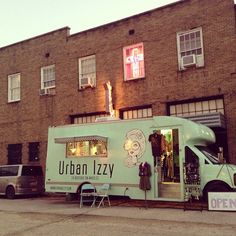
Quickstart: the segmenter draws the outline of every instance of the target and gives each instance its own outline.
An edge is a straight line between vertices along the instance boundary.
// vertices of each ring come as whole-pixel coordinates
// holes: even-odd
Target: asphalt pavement
[[[115,204],[115,205],[111,202],[112,206],[110,207],[106,205],[100,208],[92,207],[87,205],[81,208],[79,206],[79,201],[67,201],[62,197],[49,197],[27,198],[20,198],[13,200],[9,200],[2,197],[0,200],[0,212],[39,213],[47,214],[68,215],[77,215],[106,216],[127,218],[134,219],[140,219],[163,220],[177,222],[187,222],[202,223],[227,225],[236,226],[236,212],[223,212],[203,210],[188,210],[157,207],[153,208],[145,205],[141,206],[122,206],[122,204]]]

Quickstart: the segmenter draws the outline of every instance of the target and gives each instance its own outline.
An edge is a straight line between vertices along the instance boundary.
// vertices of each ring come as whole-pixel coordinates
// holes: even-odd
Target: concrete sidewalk
[[[205,210],[201,211],[191,210],[184,211],[183,209],[157,208],[133,207],[116,206],[96,208],[92,208],[88,206],[82,207],[84,208],[79,208],[79,202],[67,202],[61,198],[33,198],[21,199],[9,200],[2,198],[0,201],[0,211],[5,212],[16,212],[23,213],[21,212],[34,213],[50,214],[73,215],[95,215],[109,217],[119,217],[136,219],[153,220],[167,221],[180,222],[187,222],[230,225],[236,226],[236,212],[216,212]]]

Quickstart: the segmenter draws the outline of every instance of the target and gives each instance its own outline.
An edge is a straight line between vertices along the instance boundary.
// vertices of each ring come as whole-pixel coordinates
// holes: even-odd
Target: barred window
[[[83,115],[85,114],[77,115],[72,117],[71,123],[76,124],[92,123],[94,123],[96,119],[96,118],[103,117],[109,116],[104,112],[100,112],[102,113],[94,113]]]
[[[134,119],[145,118],[152,117],[153,116],[152,112],[152,108],[150,107],[144,107],[142,108],[137,108],[125,110],[121,112],[121,117],[124,119]]]
[[[194,115],[198,115],[206,113],[210,113],[219,112],[223,114],[224,114],[224,106],[223,99],[209,99],[211,100],[200,101],[187,103],[177,104],[170,105],[169,108],[170,116],[181,116]]]

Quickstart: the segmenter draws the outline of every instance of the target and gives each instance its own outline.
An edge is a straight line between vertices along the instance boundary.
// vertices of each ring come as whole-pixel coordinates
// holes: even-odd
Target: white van
[[[42,167],[38,165],[30,165],[19,164],[15,165],[4,165],[0,166],[0,193],[1,195],[5,195],[9,199],[14,199],[16,195],[31,195],[40,194],[44,192],[44,184]]]

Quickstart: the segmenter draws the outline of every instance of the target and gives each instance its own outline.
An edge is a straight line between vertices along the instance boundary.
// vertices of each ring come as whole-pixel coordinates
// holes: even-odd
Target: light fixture
[[[71,148],[70,147],[70,151],[73,153],[71,154],[75,154],[76,150],[76,147],[75,138],[73,138],[73,143],[71,144],[73,144]]]
[[[73,153],[74,155],[76,151],[76,147],[75,147],[71,148],[72,155]]]

